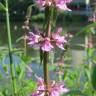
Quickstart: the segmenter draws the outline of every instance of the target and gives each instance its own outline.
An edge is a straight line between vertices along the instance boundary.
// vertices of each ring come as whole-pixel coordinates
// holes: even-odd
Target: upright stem
[[[52,10],[53,9],[48,6],[46,6],[45,10],[45,14],[46,26],[46,31],[45,29],[46,33],[46,36],[49,37],[51,36],[51,28],[52,16],[52,11],[51,13]]]
[[[8,0],[5,0],[6,6],[6,10],[7,8],[6,13],[6,20],[7,28],[8,40],[8,44],[9,54],[10,66],[11,76],[12,82],[13,96],[16,96],[16,81],[14,71],[14,67],[12,55],[12,48],[11,37],[10,26],[9,17],[8,4]]]
[[[48,57],[49,53],[48,52],[44,52],[43,62],[44,74],[44,80],[45,86],[46,90],[45,88],[46,92],[45,90],[45,96],[50,96],[48,95],[49,85],[49,76],[48,63]],[[46,6],[45,11],[46,27],[46,31],[45,29],[46,33],[45,32],[46,37],[49,37],[50,39],[51,33],[51,17],[50,13],[51,15],[49,6]]]

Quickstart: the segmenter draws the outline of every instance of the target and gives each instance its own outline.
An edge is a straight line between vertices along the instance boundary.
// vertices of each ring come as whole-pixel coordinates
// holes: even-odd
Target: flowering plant
[[[36,34],[36,32],[29,32],[29,35],[27,39],[28,39],[28,44],[32,46],[37,45],[40,47],[40,51],[41,63],[43,60],[44,74],[44,80],[41,78],[38,79],[38,85],[36,91],[37,92],[32,93],[32,96],[60,96],[64,91],[64,93],[68,92],[68,89],[64,87],[64,84],[60,83],[56,83],[55,81],[49,82],[48,61],[49,52],[53,49],[56,47],[54,46],[56,46],[62,50],[65,50],[64,45],[65,44],[68,42],[70,36],[71,38],[71,35],[67,34],[66,34],[63,36],[61,36],[62,29],[61,27],[57,28],[56,32],[53,33],[51,30],[52,24],[54,22],[53,17],[54,19],[53,15],[54,17],[54,11],[58,9],[64,10],[71,11],[67,6],[67,3],[69,3],[73,0],[37,0],[35,1],[37,5],[41,8],[44,8],[45,12],[45,20],[44,33],[40,33]]]

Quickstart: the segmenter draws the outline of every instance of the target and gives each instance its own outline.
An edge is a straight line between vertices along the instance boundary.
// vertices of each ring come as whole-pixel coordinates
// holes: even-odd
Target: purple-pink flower
[[[61,82],[57,83],[55,82],[57,81],[52,81],[49,89],[49,96],[60,96],[61,94],[69,92],[69,89],[65,88],[64,83]],[[42,78],[38,77],[37,80],[37,87],[36,91],[32,93],[32,96],[45,96],[45,91],[44,80]]]
[[[45,5],[49,6],[53,6],[53,5],[57,7],[59,9],[63,10],[72,11],[67,7],[67,3],[69,3],[73,0],[37,0],[36,2],[40,7],[44,7]]]
[[[29,40],[28,44],[32,46],[33,45],[37,43],[38,43],[38,39],[41,37],[38,35],[33,34],[35,33],[29,32],[28,40]]]
[[[46,37],[45,39],[44,37],[44,41],[41,45],[41,49],[44,51],[48,52],[52,50],[54,48],[50,41],[50,38]]]
[[[27,36],[28,42],[29,40],[28,44],[32,46],[37,46],[43,50],[43,51],[47,52],[51,51],[54,47],[53,45],[55,45],[60,48],[60,49],[65,50],[64,47],[64,43],[65,45],[68,41],[72,36],[72,35],[68,33],[69,34],[66,34],[63,36],[60,35],[62,31],[62,28],[60,27],[58,28],[57,28],[56,32],[51,35],[51,37],[46,37],[40,34],[38,35],[31,32],[29,32],[29,36]]]

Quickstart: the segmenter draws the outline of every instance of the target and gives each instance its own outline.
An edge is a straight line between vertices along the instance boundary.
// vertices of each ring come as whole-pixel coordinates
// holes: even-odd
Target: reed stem
[[[10,67],[11,74],[12,84],[13,96],[16,96],[16,82],[14,70],[14,67],[12,55],[12,42],[11,37],[10,26],[9,15],[8,4],[8,0],[5,0],[6,8],[7,9],[6,12],[6,23],[7,27],[8,41],[8,45],[9,53]]]

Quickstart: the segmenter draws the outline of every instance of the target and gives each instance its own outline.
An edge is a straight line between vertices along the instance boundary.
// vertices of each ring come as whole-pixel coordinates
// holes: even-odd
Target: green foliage
[[[85,33],[87,35],[91,34],[95,34],[96,33],[94,29],[95,25],[96,27],[96,22],[94,22],[92,23],[87,25],[80,29],[80,31],[76,34],[77,36],[81,34],[81,33]]]

